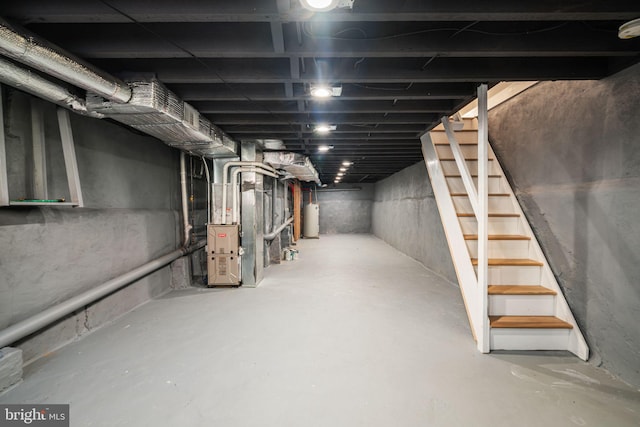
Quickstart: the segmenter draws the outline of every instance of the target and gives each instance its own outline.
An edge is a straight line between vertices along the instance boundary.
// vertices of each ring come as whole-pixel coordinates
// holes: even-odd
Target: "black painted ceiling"
[[[106,71],[123,78],[139,75],[154,75],[235,139],[283,139],[288,149],[309,155],[321,174],[322,182],[332,182],[342,160],[355,162],[343,182],[374,182],[421,160],[419,136],[473,98],[478,84],[525,80],[599,79],[639,61],[640,39],[619,40],[616,31],[623,22],[640,17],[640,1],[595,1],[505,0],[481,1],[355,0],[353,8],[313,14],[300,6],[299,0],[41,0],[2,1],[0,16],[19,24]],[[310,84],[324,82],[343,86],[342,96],[324,101],[313,100],[308,92]],[[328,137],[313,133],[313,125],[321,122],[338,126]],[[333,145],[327,154],[318,153],[319,145]]]

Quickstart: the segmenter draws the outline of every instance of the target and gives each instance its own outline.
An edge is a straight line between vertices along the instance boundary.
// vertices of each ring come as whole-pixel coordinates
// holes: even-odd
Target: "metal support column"
[[[478,290],[481,303],[480,305],[482,312],[482,338],[478,339],[478,349],[482,352],[487,354],[490,350],[490,334],[488,314],[488,116],[487,93],[488,88],[486,84],[483,84],[478,87],[477,95],[478,93],[478,214],[477,218],[478,226]]]
[[[241,192],[242,196],[241,203],[241,245],[245,251],[242,260],[242,286],[256,287],[263,278],[264,260],[264,208],[263,179],[262,175],[250,172],[241,174]],[[262,154],[258,151],[254,142],[245,141],[241,143],[241,161],[261,161]]]

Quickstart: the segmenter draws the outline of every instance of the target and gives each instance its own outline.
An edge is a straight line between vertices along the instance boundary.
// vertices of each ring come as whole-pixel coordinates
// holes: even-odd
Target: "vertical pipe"
[[[2,85],[0,85],[0,206],[9,206],[8,178],[7,171],[6,158],[5,135],[4,118]]]
[[[490,335],[488,313],[488,196],[488,125],[487,84],[481,84],[478,88],[478,181],[478,215],[477,219],[478,225],[478,288],[480,300],[482,328],[482,338],[478,340],[478,349],[482,352],[487,354],[490,350]]]
[[[184,231],[183,242],[183,246],[186,247],[189,245],[190,237],[190,231],[192,226],[190,225],[188,215],[189,215],[188,208],[187,185],[186,159],[186,155],[184,151],[180,151],[180,179],[181,189],[182,211]]]
[[[276,229],[277,214],[276,208],[277,190],[278,181],[277,183],[277,177],[273,177],[272,197],[271,210],[272,222],[270,231],[272,232]]]
[[[208,165],[206,160],[204,156],[202,156],[202,160],[205,168],[205,172],[207,184],[207,225],[211,223],[211,179]]]

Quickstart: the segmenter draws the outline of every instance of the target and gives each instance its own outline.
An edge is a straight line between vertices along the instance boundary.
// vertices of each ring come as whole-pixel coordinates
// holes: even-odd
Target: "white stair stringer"
[[[550,291],[543,295],[489,295],[488,316],[545,316],[557,318],[566,323],[566,327],[495,327],[486,332],[490,338],[490,350],[568,350],[584,360],[588,359],[589,349],[552,271],[491,147],[489,145],[490,171],[489,205],[491,213],[513,213],[515,217],[489,217],[489,235],[509,235],[503,240],[498,236],[488,242],[489,258],[520,258],[540,261],[541,266],[489,266],[489,285],[519,285],[542,287]],[[444,132],[437,132],[434,139],[429,132],[421,137],[424,157],[470,322],[476,341],[481,332],[482,318],[478,311],[480,302],[476,270],[470,259],[477,257],[477,241],[471,240],[470,235],[478,234],[476,218],[457,215],[471,212],[469,203],[459,194],[467,192],[451,169],[451,161],[439,159],[450,159],[450,149],[443,142]],[[466,146],[463,155],[468,158],[467,164],[474,162],[473,148]],[[471,133],[477,138],[477,133],[466,131],[465,136],[471,146]],[[493,201],[490,193],[501,193],[495,195]],[[516,236],[521,240],[512,240]]]
[[[458,220],[456,210],[450,195],[446,178],[428,133],[421,137],[423,152],[431,180],[433,189],[451,254],[455,261],[454,266],[473,335],[480,351],[482,351],[481,344],[477,338],[488,335],[489,331],[483,330],[483,324],[489,323],[480,317],[480,305],[481,297],[476,274],[467,250],[463,233]]]

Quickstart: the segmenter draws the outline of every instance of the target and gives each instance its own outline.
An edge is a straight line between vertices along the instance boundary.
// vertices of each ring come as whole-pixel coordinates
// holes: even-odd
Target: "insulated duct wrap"
[[[198,111],[165,87],[160,81],[154,79],[150,81],[141,81],[129,83],[132,93],[130,101],[126,105],[107,101],[97,95],[89,94],[87,98],[87,109],[99,113],[159,139],[173,147],[190,152],[194,155],[212,157],[236,156],[236,143],[208,120],[200,115]]]
[[[282,169],[294,176],[301,181],[311,182],[312,181],[321,186],[321,183],[318,173],[308,157],[298,153],[286,152],[263,152],[264,162],[277,169]]]

